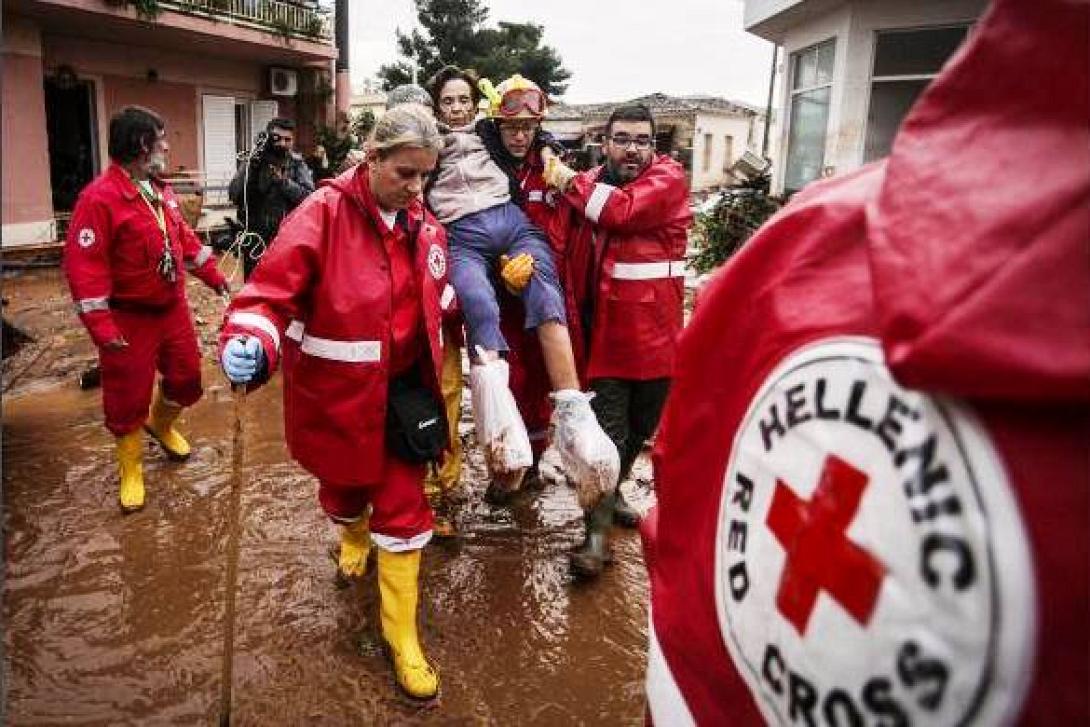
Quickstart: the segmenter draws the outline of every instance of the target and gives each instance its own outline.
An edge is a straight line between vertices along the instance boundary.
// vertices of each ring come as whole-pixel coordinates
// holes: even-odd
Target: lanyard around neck
[[[162,206],[162,200],[160,196],[148,192],[137,180],[133,179],[132,181],[144,203],[152,213],[160,230],[164,237],[165,242],[169,240],[169,236]]]
[[[163,238],[163,250],[157,268],[160,275],[165,279],[171,282],[176,281],[176,268],[170,248],[170,238],[165,218],[161,196],[150,193],[136,179],[131,179],[141,198],[152,213]]]

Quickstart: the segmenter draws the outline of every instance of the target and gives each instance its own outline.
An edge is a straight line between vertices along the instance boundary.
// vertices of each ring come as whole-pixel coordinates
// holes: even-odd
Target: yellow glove
[[[566,190],[572,179],[576,175],[575,171],[563,163],[559,158],[554,155],[547,155],[543,175],[544,180],[550,187],[554,187],[562,192]]]
[[[528,253],[522,253],[511,259],[506,255],[500,255],[500,275],[505,287],[512,295],[519,296],[528,284],[533,273],[534,258]]]

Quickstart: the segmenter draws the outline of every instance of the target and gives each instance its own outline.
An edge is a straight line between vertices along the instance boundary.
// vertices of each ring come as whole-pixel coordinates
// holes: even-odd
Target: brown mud
[[[572,583],[566,553],[581,539],[582,523],[574,492],[560,483],[518,495],[508,507],[492,507],[484,502],[484,466],[466,410],[462,428],[468,456],[460,488],[450,500],[460,537],[426,547],[422,574],[421,625],[424,648],[442,675],[441,699],[431,708],[416,707],[397,694],[379,640],[375,574],[339,589],[328,552],[338,535],[316,506],[316,482],[289,459],[284,443],[278,379],[243,402],[241,505],[231,719],[234,725],[483,724],[639,724],[643,721],[647,583],[637,533],[614,529],[615,562],[595,584]],[[4,363],[3,429],[4,643],[8,725],[215,724],[219,719],[235,410],[231,393],[211,358],[222,305],[198,283],[189,287],[205,356],[205,397],[181,419],[195,451],[188,463],[171,463],[149,443],[146,450],[147,507],[127,517],[118,511],[112,437],[102,426],[99,390],[80,391],[75,378],[94,358],[94,350],[74,314],[58,270],[41,270],[4,279],[5,315],[37,339]],[[624,490],[641,509],[649,506],[646,457]]]

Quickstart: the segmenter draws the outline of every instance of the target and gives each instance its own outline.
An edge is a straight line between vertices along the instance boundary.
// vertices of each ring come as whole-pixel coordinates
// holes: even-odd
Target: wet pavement
[[[615,564],[594,584],[572,583],[566,552],[580,540],[582,525],[573,490],[555,482],[520,496],[507,508],[484,503],[484,465],[467,422],[462,427],[469,451],[460,489],[450,503],[460,537],[427,546],[422,572],[421,625],[424,648],[441,672],[440,703],[424,710],[399,697],[379,643],[377,590],[372,571],[360,582],[339,588],[329,551],[338,537],[316,504],[316,482],[286,456],[278,379],[242,402],[241,466],[233,469],[235,402],[210,358],[205,367],[206,396],[181,419],[195,451],[189,462],[175,465],[149,444],[145,461],[147,508],[125,517],[118,510],[112,439],[103,426],[98,390],[80,391],[74,378],[94,354],[54,269],[6,279],[7,316],[38,339],[5,364],[3,410],[3,494],[6,579],[3,606],[7,723],[14,725],[214,724],[219,720],[230,502],[233,483],[242,487],[231,719],[235,725],[476,724],[638,724],[643,722],[647,581],[636,532],[614,530]],[[206,354],[210,357],[220,308],[212,295],[197,286],[189,288]],[[624,489],[639,508],[649,506],[646,457]]]

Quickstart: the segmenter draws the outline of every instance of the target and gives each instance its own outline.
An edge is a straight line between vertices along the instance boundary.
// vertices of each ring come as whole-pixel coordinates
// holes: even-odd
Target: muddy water
[[[423,711],[395,695],[391,672],[378,646],[377,595],[373,574],[346,588],[337,588],[329,549],[337,535],[317,509],[314,481],[289,460],[283,442],[278,382],[244,402],[241,531],[232,713],[233,724],[638,724],[643,718],[642,676],[645,664],[647,584],[636,533],[615,530],[615,563],[595,585],[572,584],[565,554],[580,537],[581,523],[573,492],[557,484],[519,497],[510,507],[494,508],[483,502],[483,462],[475,451],[470,454],[461,490],[452,510],[462,536],[449,544],[432,544],[425,550],[421,614],[424,646],[441,671],[442,695],[439,705]],[[218,720],[234,405],[217,372],[206,366],[207,396],[182,419],[195,451],[187,464],[171,464],[149,445],[145,462],[149,505],[141,512],[124,518],[118,511],[111,439],[101,425],[99,394],[67,383],[4,397],[3,468],[6,580],[4,598],[7,721],[14,725],[214,724]],[[644,508],[648,503],[644,488],[624,486]]]

